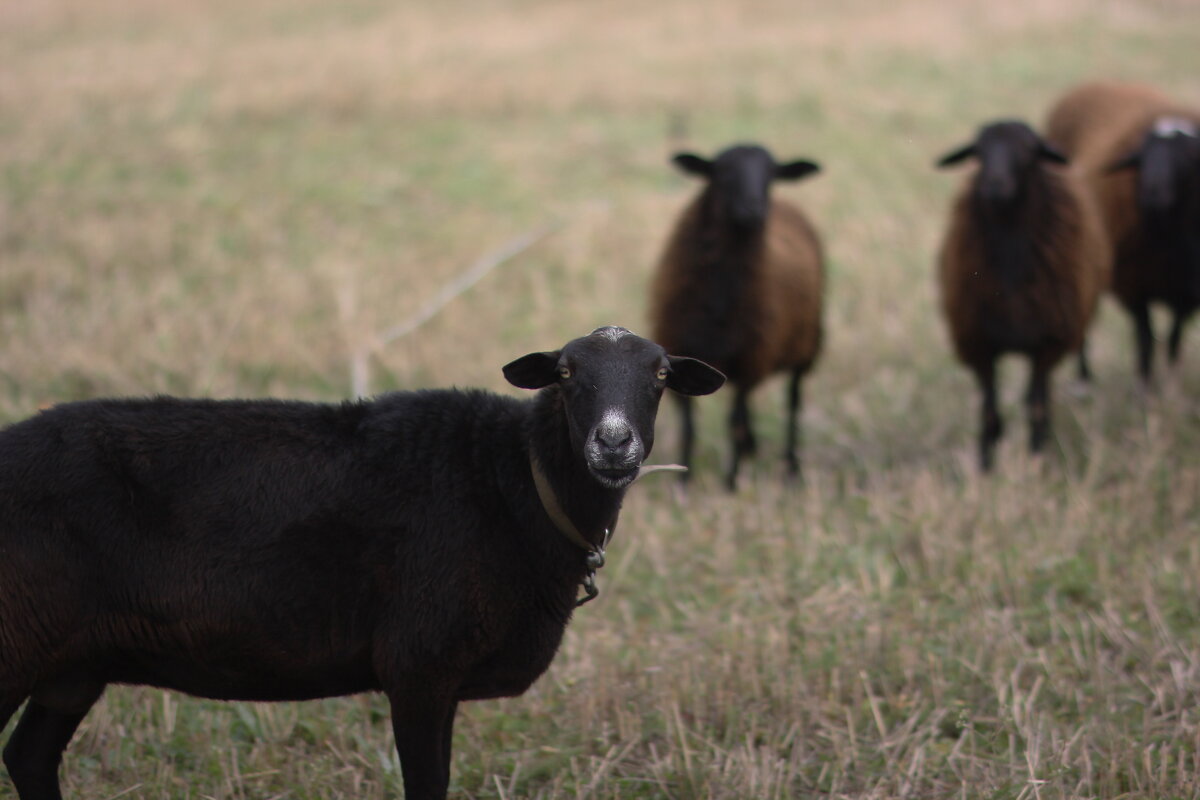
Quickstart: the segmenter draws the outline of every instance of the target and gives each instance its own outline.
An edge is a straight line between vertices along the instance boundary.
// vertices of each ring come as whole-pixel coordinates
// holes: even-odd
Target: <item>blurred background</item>
[[[775,190],[807,209],[827,245],[826,348],[806,388],[806,485],[783,489],[778,459],[783,383],[765,385],[754,398],[762,446],[757,471],[736,498],[717,491],[728,397],[703,401],[697,491],[682,497],[666,481],[633,491],[600,601],[582,610],[553,669],[526,698],[463,708],[456,740],[455,791],[467,797],[1199,797],[1200,737],[1194,715],[1200,676],[1200,458],[1196,456],[1200,334],[1188,333],[1182,371],[1148,399],[1135,393],[1130,323],[1106,298],[1092,338],[1095,385],[1085,397],[1072,390],[1073,370],[1061,368],[1055,383],[1056,442],[1043,462],[1024,455],[1024,365],[1005,365],[1004,409],[1011,425],[993,481],[975,476],[976,387],[953,359],[936,302],[934,257],[959,174],[934,170],[933,160],[994,117],[1023,117],[1039,128],[1053,99],[1085,78],[1145,81],[1200,107],[1200,5],[1190,0],[657,0],[441,0],[435,3],[346,0],[12,0],[0,7],[0,420],[12,422],[54,402],[108,395],[282,396],[321,400],[425,386],[481,386],[516,394],[499,373],[504,362],[612,323],[645,333],[645,287],[672,220],[698,186],[667,163],[680,148],[710,155],[734,141],[761,141],[780,159],[813,158],[822,174]],[[370,699],[276,706],[206,704],[151,690],[122,690],[93,712],[67,755],[65,774],[74,796],[397,796],[400,786],[382,702]],[[466,269],[496,265],[412,332],[385,342],[380,336],[420,315]],[[674,410],[664,406],[655,461],[676,457]]]

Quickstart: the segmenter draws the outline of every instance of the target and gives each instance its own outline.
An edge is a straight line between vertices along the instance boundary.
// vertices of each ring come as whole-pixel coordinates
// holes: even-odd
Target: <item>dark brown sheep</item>
[[[509,383],[539,392],[528,401],[477,391],[396,392],[370,401],[332,405],[277,401],[97,400],[57,406],[0,432],[0,730],[24,701],[26,706],[4,750],[4,761],[20,800],[60,800],[57,767],[74,730],[109,684],[149,684],[216,699],[299,700],[379,690],[388,696],[407,800],[440,800],[447,795],[452,725],[459,702],[522,694],[550,664],[573,612],[581,582],[588,591],[627,490],[653,446],[653,427],[661,392],[709,393],[724,381],[718,372],[620,328],[606,327],[555,350],[528,354],[503,368]]]
[[[661,256],[652,286],[649,311],[653,338],[674,351],[706,361],[724,372],[736,389],[731,415],[732,453],[725,483],[734,490],[741,458],[754,453],[756,445],[748,403],[750,392],[771,374],[783,370],[790,374],[784,458],[790,475],[799,474],[798,418],[801,402],[801,380],[816,360],[822,341],[823,256],[820,241],[811,223],[795,205],[769,196],[774,180],[797,180],[820,169],[809,160],[777,163],[767,150],[754,144],[727,148],[712,161],[690,153],[677,154],[672,161],[683,172],[706,179],[706,184],[678,219]],[[692,407],[689,397],[679,396],[683,425],[681,460],[686,467],[691,462],[694,434]]]
[[[1164,303],[1172,310],[1173,322],[1167,346],[1171,364],[1178,364],[1184,325],[1200,304],[1200,110],[1186,108],[1150,86],[1099,82],[1082,85],[1065,94],[1052,109],[1047,122],[1047,139],[1067,154],[1083,171],[1086,182],[1097,199],[1114,253],[1112,290],[1134,321],[1138,372],[1144,384],[1151,380],[1153,355],[1153,333],[1150,315],[1151,303]]]
[[[992,468],[994,446],[1004,427],[997,406],[995,369],[998,358],[1007,353],[1021,353],[1031,360],[1031,376],[1026,400],[1030,424],[1030,447],[1035,453],[1042,449],[1050,430],[1049,372],[1070,351],[1080,351],[1107,277],[1111,257],[1095,205],[1075,174],[1064,166],[1067,160],[1022,122],[1004,121],[984,126],[973,142],[942,157],[937,166],[951,166],[973,156],[980,166],[967,178],[952,207],[948,230],[940,252],[939,275],[942,305],[957,356],[976,376],[983,394],[979,457],[982,470]]]

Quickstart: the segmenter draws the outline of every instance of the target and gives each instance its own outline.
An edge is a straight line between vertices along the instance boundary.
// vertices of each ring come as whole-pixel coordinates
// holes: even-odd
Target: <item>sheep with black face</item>
[[[1177,103],[1153,87],[1133,84],[1098,82],[1081,85],[1066,93],[1052,108],[1047,124],[1047,137],[1081,167],[1088,187],[1098,202],[1106,232],[1114,250],[1112,291],[1134,322],[1137,372],[1144,386],[1151,382],[1154,334],[1149,310],[1156,304],[1167,305],[1173,317],[1166,350],[1171,366],[1179,364],[1184,327],[1200,305],[1200,110]]]
[[[943,156],[937,165],[944,168],[974,158],[979,167],[967,177],[951,210],[949,226],[940,252],[938,272],[943,310],[957,356],[975,375],[982,393],[979,457],[982,470],[991,469],[994,446],[1004,430],[997,403],[996,362],[1003,354],[1016,353],[1029,357],[1031,372],[1027,396],[1031,451],[1042,451],[1050,431],[1050,372],[1069,351],[1082,353],[1087,330],[1106,282],[1111,258],[1095,204],[1063,156],[1021,121],[1002,121],[983,126],[973,141]]]
[[[602,328],[557,350],[526,355],[503,368],[510,383],[540,392],[527,401],[470,389],[404,392],[338,405],[262,400],[100,400],[58,405],[0,433],[0,727],[26,702],[3,757],[20,800],[59,800],[58,764],[74,730],[109,683],[147,684],[216,699],[300,700],[370,691],[386,692],[408,800],[441,800],[448,790],[452,725],[459,702],[521,694],[547,669],[617,517],[627,488],[650,452],[659,397],[666,388],[685,394],[709,394],[724,382],[718,371],[619,328]]]
[[[799,474],[799,421],[802,379],[814,364],[822,344],[822,300],[824,277],[822,246],[813,225],[796,205],[770,195],[774,181],[794,181],[818,171],[818,165],[805,159],[778,164],[767,149],[753,144],[726,148],[713,161],[691,153],[678,153],[672,161],[685,173],[702,178],[705,184],[677,221],[662,253],[652,285],[649,313],[653,337],[672,352],[699,358],[724,372],[736,389],[730,420],[732,447],[726,484],[735,489],[741,459],[756,452],[756,444],[748,401],[751,392],[770,375],[781,370],[789,374],[784,455],[789,475]],[[682,464],[691,464],[694,433],[692,403],[682,395]]]

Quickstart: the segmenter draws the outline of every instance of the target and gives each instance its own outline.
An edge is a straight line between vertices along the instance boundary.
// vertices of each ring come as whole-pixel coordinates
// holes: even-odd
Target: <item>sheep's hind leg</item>
[[[4,729],[11,717],[20,706],[22,699],[17,699],[13,700],[7,700],[0,702],[0,732]]]
[[[1181,350],[1183,329],[1191,312],[1175,310],[1173,313],[1173,320],[1168,342],[1168,356],[1169,362],[1173,368],[1178,366],[1179,358],[1181,354]]]
[[[1148,387],[1151,381],[1153,348],[1153,332],[1148,303],[1142,303],[1131,312],[1134,318],[1138,373],[1144,386]]]
[[[737,389],[730,417],[730,427],[732,443],[732,449],[730,466],[726,479],[727,488],[731,491],[736,490],[737,476],[741,459],[755,454],[757,447],[752,428],[752,422],[748,402],[749,390],[739,386]]]
[[[693,397],[676,393],[675,396],[681,419],[681,447],[680,464],[688,469],[680,473],[679,480],[683,483],[689,481],[692,462],[695,434]]]
[[[62,800],[57,773],[63,754],[75,731],[101,692],[97,691],[92,699],[84,705],[68,711],[55,710],[42,705],[35,700],[29,702],[13,734],[4,750],[4,761],[20,800]]]
[[[1041,453],[1049,436],[1050,426],[1050,412],[1049,365],[1035,358],[1031,365],[1031,374],[1026,401],[1030,430],[1030,450],[1034,453]]]
[[[802,378],[806,370],[806,365],[794,369],[791,375],[788,387],[788,414],[784,455],[788,476],[795,478],[801,478],[801,466],[798,452],[801,446],[799,424],[799,416],[802,410]]]
[[[987,473],[992,469],[994,444],[1003,436],[1003,421],[999,413],[996,392],[995,359],[990,359],[976,366],[976,375],[982,392],[981,415],[981,424],[979,444],[980,469]]]
[[[1087,383],[1092,382],[1093,374],[1091,370],[1087,353],[1087,342],[1085,339],[1081,344],[1077,357],[1077,361],[1078,377],[1080,381]]]

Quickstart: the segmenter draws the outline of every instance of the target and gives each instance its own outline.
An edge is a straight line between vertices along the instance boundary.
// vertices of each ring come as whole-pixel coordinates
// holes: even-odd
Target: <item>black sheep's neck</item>
[[[1148,251],[1161,259],[1162,267],[1165,273],[1168,304],[1182,311],[1190,311],[1200,304],[1200,227],[1196,222],[1200,217],[1200,173],[1189,185],[1181,186],[1179,190],[1184,199],[1160,216],[1143,214],[1141,251]]]
[[[1032,281],[1038,274],[1039,230],[1052,230],[1055,224],[1054,204],[1048,201],[1049,189],[1045,173],[1035,167],[1023,183],[1018,197],[1010,204],[1000,205],[976,199],[976,212],[983,223],[981,227],[981,242],[987,267],[1003,284],[1011,288],[1017,288]]]
[[[541,468],[560,510],[587,542],[594,546],[602,546],[606,532],[615,528],[625,490],[609,489],[601,485],[588,471],[580,456],[572,451],[561,391],[555,385],[543,390],[534,398],[529,441],[531,463],[535,461]],[[543,506],[547,521],[561,533],[561,523],[555,521],[553,512]],[[535,488],[533,495],[541,503]]]
[[[716,330],[735,324],[752,272],[757,266],[764,246],[766,223],[752,227],[736,226],[724,211],[714,189],[710,186],[700,198],[697,220],[697,234],[692,240],[697,248],[689,262],[695,264],[706,287],[702,302],[706,304],[704,315]]]

